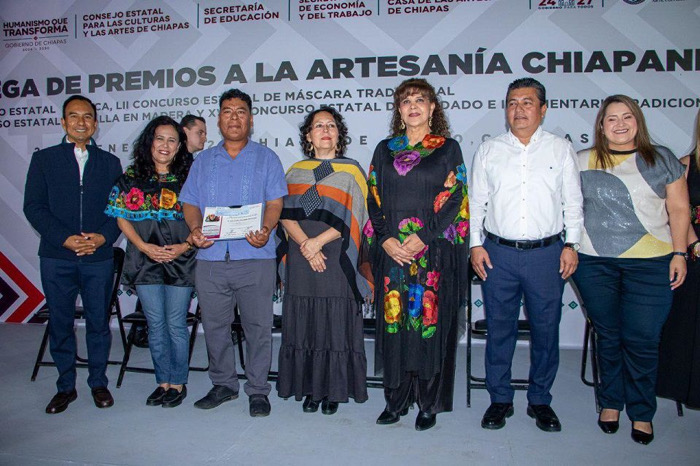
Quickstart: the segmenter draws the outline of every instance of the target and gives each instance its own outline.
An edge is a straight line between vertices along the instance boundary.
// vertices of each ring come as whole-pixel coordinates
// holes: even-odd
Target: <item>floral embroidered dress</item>
[[[133,167],[128,167],[111,191],[105,213],[112,217],[123,218],[130,221],[139,236],[146,242],[162,246],[183,243],[189,235],[189,230],[184,220],[181,203],[178,198],[183,181],[178,180],[175,176],[170,174],[155,176],[147,181],[135,179]],[[159,263],[155,262],[139,251],[131,242],[127,242],[126,255],[122,279],[122,283],[132,289],[135,285],[158,284],[177,286],[194,286],[194,270],[196,250],[188,251],[170,263]]]
[[[375,369],[383,371],[384,387],[392,389],[398,387],[407,372],[416,372],[422,381],[440,375],[437,412],[451,410],[457,333],[457,317],[466,291],[467,242],[469,227],[466,170],[459,144],[454,140],[428,134],[421,143],[410,147],[405,136],[383,141],[375,149],[369,176],[368,208],[374,232],[366,231],[372,244],[377,332]],[[417,254],[410,265],[399,266],[385,252],[380,245],[391,237],[401,241],[415,232],[427,247]]]

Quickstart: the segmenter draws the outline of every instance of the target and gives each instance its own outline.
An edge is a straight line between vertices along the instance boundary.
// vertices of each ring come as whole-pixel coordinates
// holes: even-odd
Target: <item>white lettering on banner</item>
[[[597,71],[618,73],[624,71],[626,67],[631,67],[637,63],[637,54],[631,51],[617,50],[607,54],[603,51],[593,51],[588,57],[581,51],[569,52],[549,52],[545,54],[540,52],[529,52],[523,57],[522,64],[524,70],[535,74],[544,72],[551,73],[591,73]],[[665,51],[646,50],[641,57],[638,66],[633,70],[637,72],[654,71],[660,72],[681,70],[688,71],[700,71],[700,49],[692,49],[676,50],[670,49]]]
[[[252,4],[248,5],[234,5],[222,7],[212,7],[204,8],[204,15],[218,15],[231,13],[248,12],[265,10],[262,4],[256,2]]]
[[[367,169],[377,143],[388,136],[395,87],[406,78],[424,78],[434,85],[468,168],[480,142],[505,131],[503,102],[508,84],[518,77],[533,76],[546,85],[549,109],[544,128],[571,141],[576,150],[592,145],[593,122],[601,101],[610,93],[625,92],[640,103],[653,138],[680,156],[688,151],[700,102],[700,35],[692,0],[665,3],[647,0],[637,8],[623,2],[572,0],[546,1],[558,10],[537,9],[543,0],[519,1],[382,0],[198,1],[187,0],[112,2],[34,0],[4,9],[0,85],[0,131],[6,159],[14,162],[0,193],[7,219],[21,218],[22,173],[35,150],[58,143],[62,137],[61,106],[67,97],[78,94],[89,96],[98,106],[97,143],[121,158],[123,166],[129,165],[133,141],[152,118],[165,114],[179,121],[187,113],[205,118],[210,136],[204,147],[212,147],[220,141],[217,126],[220,93],[236,87],[250,94],[255,122],[251,138],[276,150],[285,169],[300,159],[298,127],[307,113],[327,104],[344,114],[349,136],[348,154]],[[0,235],[1,244],[12,245],[3,250],[31,281],[38,285],[37,237],[26,222],[14,221]],[[583,321],[577,299],[568,288],[563,297],[562,346],[580,346]],[[572,38],[566,25],[585,24],[585,33]],[[136,298],[123,296],[124,311],[130,311]],[[4,311],[0,302],[0,321],[6,321],[14,311]],[[476,318],[483,307],[475,303]]]

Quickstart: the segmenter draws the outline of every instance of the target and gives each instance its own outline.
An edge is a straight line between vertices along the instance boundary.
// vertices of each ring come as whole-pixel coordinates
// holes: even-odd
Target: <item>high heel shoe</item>
[[[632,426],[631,436],[634,441],[641,444],[646,445],[650,444],[654,439],[653,427],[653,423],[650,423],[650,428],[651,426],[652,432],[650,433],[644,432],[640,430],[634,429],[634,423],[633,421]]]
[[[614,421],[601,421],[601,415],[599,415],[598,422],[597,420],[598,425],[602,431],[606,434],[613,434],[617,432],[619,428],[619,414],[618,416],[618,420]]]

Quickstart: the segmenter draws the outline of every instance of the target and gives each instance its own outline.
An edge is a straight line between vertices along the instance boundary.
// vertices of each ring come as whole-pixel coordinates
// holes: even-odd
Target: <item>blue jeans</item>
[[[76,300],[79,293],[82,299],[86,326],[86,339],[88,354],[88,385],[92,388],[107,387],[106,367],[111,345],[111,333],[109,325],[109,304],[114,278],[114,268],[112,259],[96,262],[73,261],[41,257],[40,266],[42,285],[50,314],[49,324],[50,352],[60,374],[56,383],[58,392],[67,392],[75,389],[76,377],[76,339],[74,327]]]
[[[136,285],[137,293],[147,320],[149,333],[148,338],[157,383],[178,385],[187,383],[189,367],[188,359],[189,353],[189,337],[186,320],[192,292],[192,287],[181,287],[165,285]]]
[[[598,395],[601,407],[622,411],[626,406],[628,417],[633,421],[651,422],[657,408],[655,390],[660,334],[672,303],[672,293],[669,282],[669,264],[671,256],[642,259],[623,259],[591,256],[579,254],[580,262],[573,278],[583,300],[583,305],[596,331],[601,384]]]

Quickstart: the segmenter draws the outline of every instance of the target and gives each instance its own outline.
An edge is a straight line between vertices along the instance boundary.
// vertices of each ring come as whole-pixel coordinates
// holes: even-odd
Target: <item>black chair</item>
[[[586,385],[594,388],[594,394],[596,410],[599,414],[601,410],[598,398],[598,390],[600,383],[597,353],[597,335],[594,327],[590,320],[586,316],[586,321],[584,331],[584,337],[582,353],[580,379]],[[591,373],[591,380],[587,380],[587,363],[590,351]]]
[[[121,248],[117,247],[113,247],[114,267],[114,279],[108,312],[111,320],[111,316],[116,316],[118,323],[122,344],[126,349],[126,337],[122,319],[120,305],[118,297],[119,291],[119,286],[123,269],[125,254]],[[35,381],[37,375],[40,367],[47,366],[55,366],[55,362],[43,360],[49,338],[50,312],[47,308],[41,310],[35,314],[35,318],[41,319],[45,319],[47,323],[32,373],[31,381]],[[87,360],[76,353],[76,367],[87,367]],[[75,315],[75,319],[84,319],[84,310],[82,306],[76,306]],[[106,363],[116,365],[122,362],[110,360]]]
[[[116,385],[117,388],[120,388],[126,372],[151,373],[155,372],[152,367],[149,368],[129,365],[129,361],[133,347],[135,346],[137,332],[139,328],[147,328],[147,320],[145,315],[142,310],[140,299],[136,304],[134,312],[122,318],[123,323],[131,324],[126,341],[123,359],[119,364],[121,365]],[[201,318],[201,312],[199,304],[194,313],[188,311],[186,320],[191,329],[189,340],[189,347],[188,364],[191,360],[193,351],[199,325]],[[209,368],[190,367],[190,370],[201,371],[205,371]]]
[[[468,295],[466,328],[467,338],[467,359],[466,357],[467,391],[466,395],[467,401],[467,407],[471,407],[471,389],[486,389],[485,377],[481,377],[475,376],[472,372],[472,338],[476,337],[485,339],[487,335],[487,327],[485,318],[473,322],[473,305],[471,301],[471,287],[481,285],[483,282],[470,265],[469,268],[468,277],[470,290]],[[522,319],[518,321],[518,339],[529,339],[530,335],[530,325],[527,319]],[[528,390],[528,379],[519,379],[515,378],[511,380],[512,387],[516,390]]]
[[[363,318],[363,332],[365,336],[370,336],[375,339],[375,346],[376,344],[377,333],[376,330],[376,318]],[[376,376],[366,375],[366,386],[369,388],[384,388],[383,381],[383,376]]]

